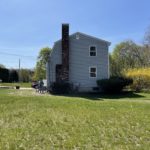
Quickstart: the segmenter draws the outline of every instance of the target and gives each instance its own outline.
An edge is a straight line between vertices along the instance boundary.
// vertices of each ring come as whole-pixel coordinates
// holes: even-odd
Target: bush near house
[[[117,93],[122,91],[124,87],[128,86],[128,85],[132,84],[133,80],[131,78],[121,77],[111,77],[108,79],[102,79],[97,81],[97,84],[100,88],[102,92],[109,93]]]
[[[51,88],[50,92],[53,94],[67,94],[71,92],[72,91],[72,87],[70,83],[64,82],[53,82],[51,86]]]
[[[136,68],[134,69],[130,69],[125,72],[125,74],[128,78],[129,77],[133,79],[133,84],[131,85],[130,86],[131,89],[138,92],[142,90],[150,90],[150,68]]]

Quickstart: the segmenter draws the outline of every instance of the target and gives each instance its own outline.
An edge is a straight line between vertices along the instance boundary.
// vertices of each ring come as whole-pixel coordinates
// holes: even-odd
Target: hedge
[[[101,91],[107,93],[118,93],[122,91],[124,87],[129,86],[127,85],[132,84],[133,80],[132,82],[132,79],[123,77],[110,77],[109,79],[105,79],[99,80],[97,81],[97,85],[99,86]]]

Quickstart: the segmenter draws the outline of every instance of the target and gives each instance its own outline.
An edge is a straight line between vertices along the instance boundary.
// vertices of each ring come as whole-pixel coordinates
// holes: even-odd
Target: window
[[[89,69],[90,73],[90,77],[92,78],[95,78],[97,75],[97,68],[95,67],[90,67],[90,71]]]
[[[90,56],[96,56],[96,46],[90,46]]]

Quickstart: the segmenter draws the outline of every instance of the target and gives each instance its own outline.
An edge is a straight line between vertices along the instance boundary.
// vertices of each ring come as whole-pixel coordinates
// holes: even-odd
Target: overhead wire
[[[13,53],[9,53],[0,51],[1,56],[2,55],[6,55],[9,56],[7,55],[11,56],[22,57],[26,57],[34,59],[37,57],[35,56],[23,55]]]

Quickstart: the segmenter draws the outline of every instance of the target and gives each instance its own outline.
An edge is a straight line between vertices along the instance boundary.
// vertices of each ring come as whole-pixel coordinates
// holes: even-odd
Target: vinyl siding
[[[50,83],[49,84],[52,82],[55,82],[56,80],[56,74],[55,69],[57,64],[61,64],[62,62],[62,57],[61,53],[62,55],[61,50],[61,42],[56,43],[58,44],[54,44],[53,50],[50,57],[49,63],[49,67],[50,73],[49,71],[50,77],[49,75],[50,81],[49,79]]]

